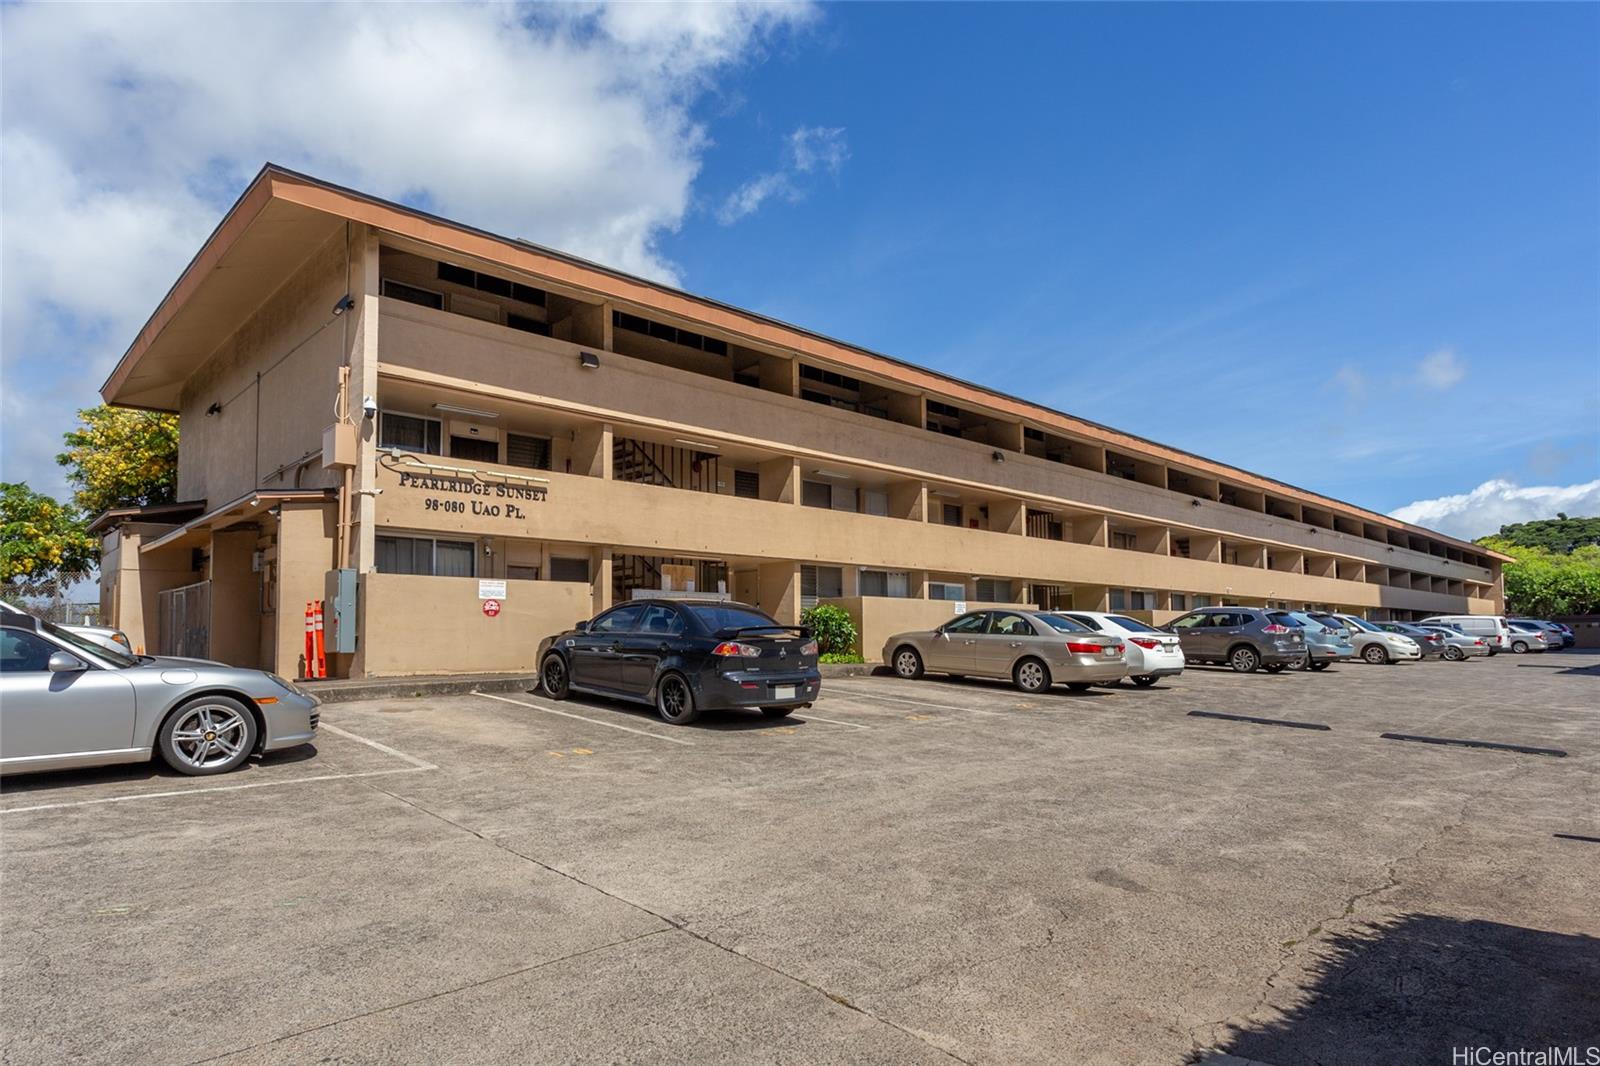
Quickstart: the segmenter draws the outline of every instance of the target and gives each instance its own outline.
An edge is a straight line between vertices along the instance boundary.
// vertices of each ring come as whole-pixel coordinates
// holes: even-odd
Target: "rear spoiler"
[[[766,625],[735,627],[724,627],[714,634],[718,637],[736,637],[751,633],[793,632],[802,640],[808,639],[813,635],[809,627],[794,625],[784,625],[775,623],[770,625]]]

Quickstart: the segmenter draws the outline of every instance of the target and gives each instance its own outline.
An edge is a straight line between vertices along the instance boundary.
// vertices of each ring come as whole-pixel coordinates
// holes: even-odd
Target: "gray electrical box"
[[[355,653],[357,641],[358,571],[354,569],[336,569],[325,572],[324,633],[325,648],[328,653]]]

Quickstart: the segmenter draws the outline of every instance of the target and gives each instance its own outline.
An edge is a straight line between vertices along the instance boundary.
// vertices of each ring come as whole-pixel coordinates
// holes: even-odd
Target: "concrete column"
[[[574,432],[571,444],[570,473],[586,476],[609,479],[613,477],[613,455],[614,433],[612,424],[597,423],[592,425],[587,425]]]
[[[994,531],[1017,535],[1024,535],[1026,531],[1026,506],[1021,500],[1007,499],[990,500],[989,507],[989,528]]]
[[[1104,516],[1087,515],[1075,517],[1071,521],[1072,541],[1075,543],[1103,547],[1109,545],[1108,522]]]
[[[799,505],[801,500],[799,461],[791,457],[780,457],[761,463],[759,469],[761,498],[768,501]]]
[[[337,507],[318,503],[283,503],[279,508],[275,570],[276,637],[272,665],[267,668],[289,678],[305,677],[304,646],[304,611],[306,602],[324,597],[326,572],[332,567],[337,519]],[[349,671],[351,676],[363,676],[363,657],[359,650]]]
[[[597,614],[613,605],[613,560],[610,548],[601,546],[591,548],[590,570],[593,610]]]
[[[759,568],[758,584],[759,596],[758,605],[780,623],[791,625],[799,623],[801,594],[800,567],[798,563],[783,561],[763,564]]]
[[[858,597],[862,594],[860,590],[860,574],[861,568],[856,566],[844,566],[842,569],[841,594],[843,598],[851,598]]]
[[[357,316],[350,327],[350,351],[349,399],[350,415],[357,427],[357,452],[352,483],[356,494],[351,506],[353,556],[347,563],[363,574],[372,571],[375,565],[377,433],[377,418],[365,418],[362,407],[366,397],[379,397],[378,377],[380,302],[379,241],[376,233],[363,224],[351,225],[349,293],[357,306],[345,314]],[[280,627],[284,624],[280,605]],[[301,615],[292,612],[297,623]]]

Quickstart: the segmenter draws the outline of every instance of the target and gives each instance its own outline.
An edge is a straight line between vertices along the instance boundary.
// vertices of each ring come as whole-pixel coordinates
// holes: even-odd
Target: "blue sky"
[[[11,427],[18,395],[52,396],[54,413],[93,401],[92,389],[216,216],[265,158],[633,269],[909,360],[1382,511],[1423,502],[1406,516],[1470,535],[1540,512],[1600,510],[1600,361],[1600,9],[1593,5],[854,5],[817,8],[609,9],[533,19],[494,8],[386,9],[428,26],[382,48],[307,43],[294,14],[104,13],[86,30],[42,8],[6,9],[6,218],[109,218],[153,247],[90,298],[11,280],[71,273],[23,237],[6,241],[6,477],[35,473],[47,431],[26,439]],[[207,57],[247,16],[250,35],[298,58],[304,98],[267,67],[263,98],[242,99],[228,84],[250,78]],[[321,114],[372,114],[371,129],[282,117],[310,98],[328,102]],[[333,8],[356,42],[382,35],[372,8]],[[90,48],[113,55],[117,79],[70,73]],[[462,124],[440,104],[482,109],[499,100],[490,128]],[[37,175],[68,190],[36,205],[15,186]]]

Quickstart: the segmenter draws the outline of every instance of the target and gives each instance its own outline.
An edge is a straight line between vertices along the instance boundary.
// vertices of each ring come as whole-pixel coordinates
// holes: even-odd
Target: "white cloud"
[[[1348,399],[1352,401],[1359,399],[1365,394],[1367,382],[1364,374],[1356,366],[1349,364],[1343,364],[1332,378],[1332,383],[1343,391]]]
[[[779,169],[761,174],[745,182],[728,195],[716,211],[716,218],[724,225],[730,225],[756,212],[768,200],[777,197],[792,203],[805,198],[804,176],[823,170],[836,178],[849,157],[844,128],[802,127],[791,132],[786,141],[783,161]]]
[[[660,280],[678,280],[657,242],[684,222],[708,137],[692,110],[732,65],[759,57],[768,41],[816,16],[803,4],[621,4],[616,6],[473,4],[173,5],[6,5],[0,12],[0,91],[6,99],[0,136],[0,255],[5,391],[4,475],[51,488],[59,472],[39,458],[56,447],[75,407],[91,405],[105,373],[248,178],[268,159],[391,199],[408,200],[470,224],[554,246]],[[25,398],[31,421],[8,417]]]
[[[1466,369],[1453,349],[1446,347],[1432,352],[1422,360],[1418,367],[1417,377],[1422,384],[1440,390],[1448,389],[1456,385],[1465,377]]]
[[[1507,480],[1490,480],[1467,493],[1417,501],[1390,512],[1391,517],[1464,539],[1472,539],[1497,532],[1501,525],[1555,517],[1558,512],[1574,516],[1600,515],[1600,480],[1568,486],[1519,486]]]

